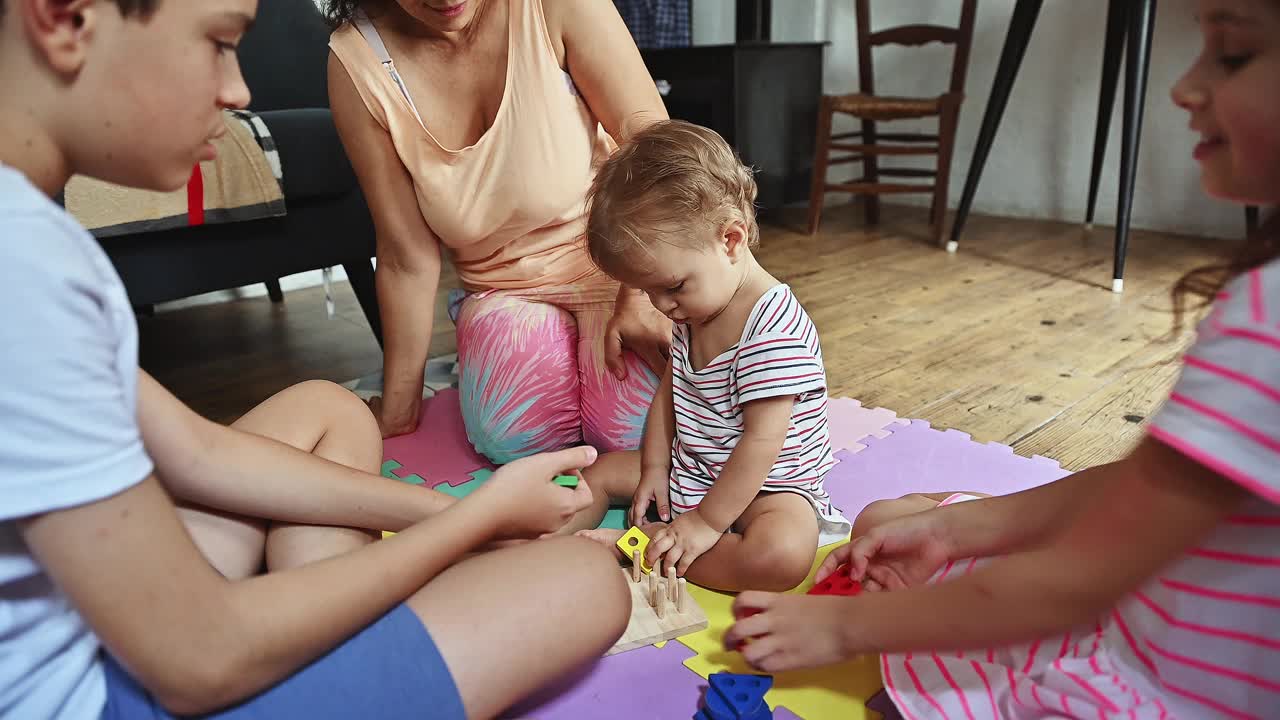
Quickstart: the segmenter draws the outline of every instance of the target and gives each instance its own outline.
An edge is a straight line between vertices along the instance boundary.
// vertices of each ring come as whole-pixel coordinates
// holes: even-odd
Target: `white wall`
[[[1104,0],[1045,3],[990,155],[974,204],[975,212],[1083,221],[1096,115],[1106,4]],[[1190,155],[1194,142],[1185,114],[1170,103],[1168,90],[1198,50],[1200,41],[1189,2],[1160,3],[1155,30],[1133,212],[1133,227],[1233,238],[1243,233],[1243,214],[1237,207],[1205,198],[1199,188],[1197,167]],[[828,40],[824,87],[829,94],[856,91],[857,69],[853,0],[774,0],[772,36],[775,41]],[[958,202],[1015,0],[980,0],[951,184],[951,208]],[[943,91],[947,82],[951,55],[935,45],[926,49],[886,47],[876,54],[877,93],[927,96]],[[959,3],[954,0],[877,1],[872,4],[873,27],[919,22],[953,25],[958,21]],[[734,0],[693,0],[695,43],[732,42],[734,32]],[[1117,93],[1096,221],[1103,224],[1114,222],[1118,177],[1123,87]],[[925,196],[902,196],[901,201],[927,203]],[[841,179],[850,173],[846,166],[839,169]]]

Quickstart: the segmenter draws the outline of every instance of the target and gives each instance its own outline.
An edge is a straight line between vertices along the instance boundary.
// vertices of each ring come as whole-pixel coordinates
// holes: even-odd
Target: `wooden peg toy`
[[[639,550],[632,550],[632,579],[634,583],[639,583],[641,579],[641,554]]]
[[[677,611],[684,614],[686,606],[686,598],[687,594],[686,579],[682,577],[683,578],[679,578],[677,589]]]
[[[674,603],[677,601],[678,586],[676,574],[676,569],[673,567],[667,567],[667,599]]]

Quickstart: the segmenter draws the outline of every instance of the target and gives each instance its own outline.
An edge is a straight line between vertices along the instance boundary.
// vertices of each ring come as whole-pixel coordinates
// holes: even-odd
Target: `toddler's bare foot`
[[[609,528],[578,530],[575,535],[593,540],[611,548],[619,558],[625,557],[617,547],[616,543],[622,536],[625,531]]]

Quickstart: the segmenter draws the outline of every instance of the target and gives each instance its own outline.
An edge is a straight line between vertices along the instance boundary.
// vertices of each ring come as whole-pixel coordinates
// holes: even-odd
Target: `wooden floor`
[[[922,212],[889,206],[879,228],[865,228],[853,206],[828,209],[821,233],[811,238],[800,233],[801,214],[782,213],[763,227],[760,260],[772,273],[792,286],[821,331],[831,395],[859,398],[866,407],[884,406],[904,417],[926,419],[935,427],[961,429],[980,441],[1006,442],[1019,453],[1048,455],[1072,470],[1116,459],[1138,438],[1142,421],[1155,410],[1177,373],[1176,358],[1188,337],[1170,338],[1168,288],[1186,270],[1221,258],[1236,246],[1232,243],[1141,232],[1132,233],[1123,296],[1109,292],[1112,230],[1098,227],[1090,234],[1077,225],[973,216],[958,255],[948,255],[927,243]],[[143,366],[202,414],[228,422],[271,393],[306,378],[346,381],[380,369],[381,355],[348,285],[337,287],[338,316],[326,319],[320,289],[291,292],[281,306],[257,298],[167,312],[141,321]],[[434,333],[432,354],[453,353],[454,343],[441,300]],[[457,284],[450,274],[440,294]]]

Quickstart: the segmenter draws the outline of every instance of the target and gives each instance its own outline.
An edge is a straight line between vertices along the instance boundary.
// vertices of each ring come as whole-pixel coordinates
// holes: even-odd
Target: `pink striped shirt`
[[[886,654],[881,663],[888,692],[907,718],[1280,718],[1280,264],[1279,260],[1234,280],[1201,325],[1176,387],[1149,427],[1151,435],[1252,492],[1253,497],[1205,540],[1118,604],[1098,625],[1034,643],[961,656],[934,654],[930,660]],[[964,570],[950,565],[942,574]]]

